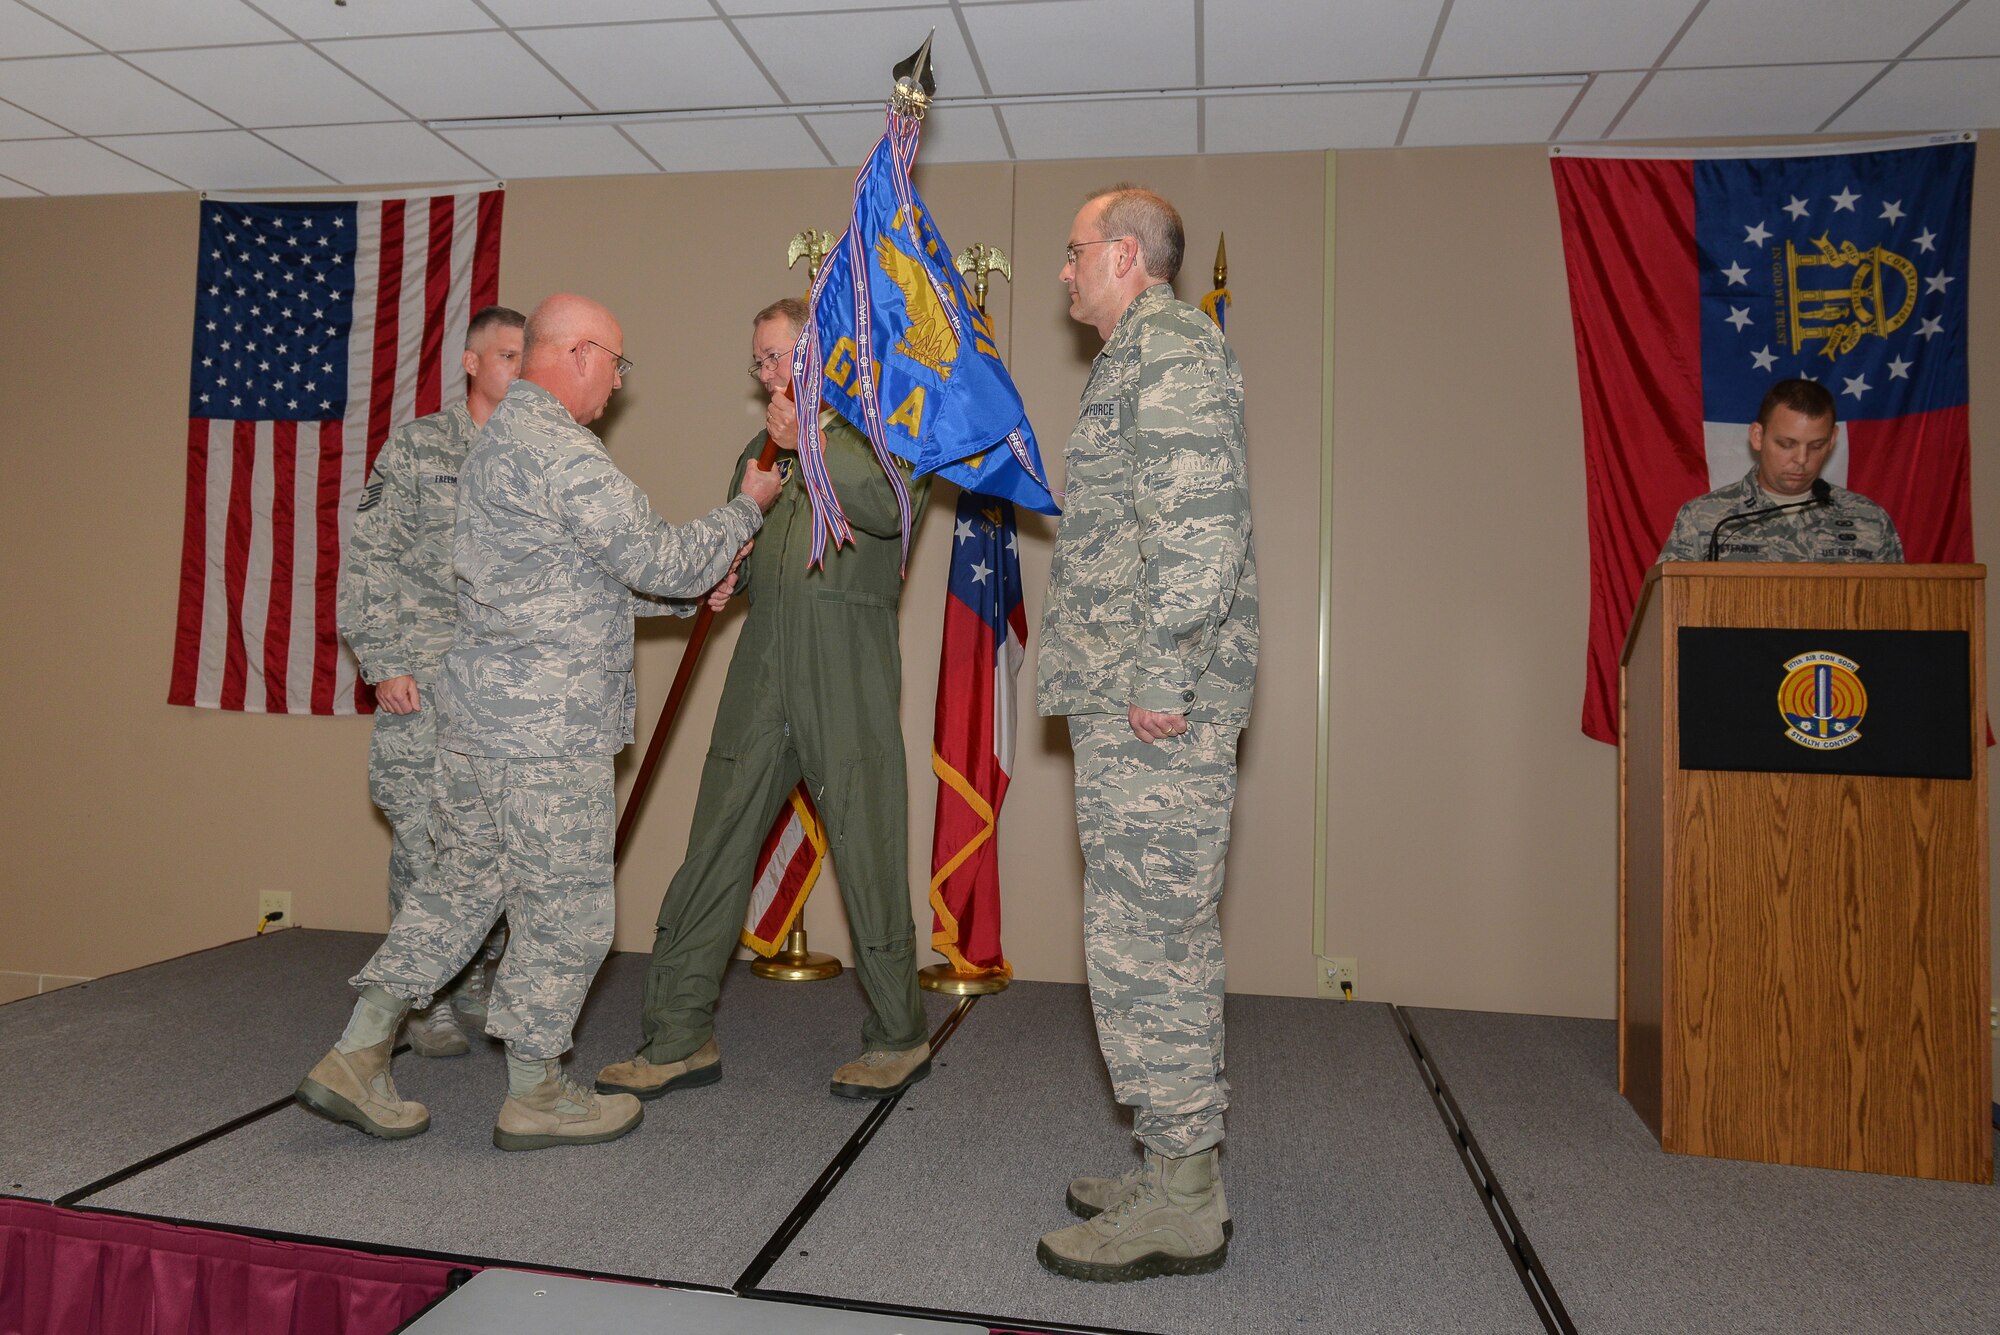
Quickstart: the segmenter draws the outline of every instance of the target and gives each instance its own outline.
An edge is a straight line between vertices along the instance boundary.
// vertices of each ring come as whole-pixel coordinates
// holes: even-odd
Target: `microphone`
[[[1743,525],[1772,515],[1810,507],[1830,504],[1832,487],[1822,478],[1816,478],[1812,484],[1809,498],[1783,505],[1727,516],[1713,528],[1708,546],[1707,560],[1714,561],[1718,559],[1720,537],[1725,529],[1732,525]]]

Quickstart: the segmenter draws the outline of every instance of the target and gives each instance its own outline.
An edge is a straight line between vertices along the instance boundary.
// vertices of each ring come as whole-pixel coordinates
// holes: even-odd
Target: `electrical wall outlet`
[[[290,891],[265,890],[259,892],[258,905],[258,917],[260,924],[271,914],[282,914],[281,918],[269,925],[272,929],[288,928],[297,925],[293,913],[293,897]]]
[[[1319,996],[1340,1000],[1355,1000],[1358,996],[1358,963],[1356,957],[1319,957],[1316,962],[1318,972],[1317,991]]]

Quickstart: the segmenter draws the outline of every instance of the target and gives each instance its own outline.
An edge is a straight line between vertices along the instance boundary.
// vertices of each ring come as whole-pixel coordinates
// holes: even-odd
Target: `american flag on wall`
[[[471,313],[496,300],[503,194],[498,188],[462,194],[287,202],[203,200],[188,411],[186,509],[178,620],[169,703],[249,712],[339,714],[371,713],[374,702],[335,626],[335,596],[344,544],[367,472],[394,427],[439,410],[461,387],[458,363]]]

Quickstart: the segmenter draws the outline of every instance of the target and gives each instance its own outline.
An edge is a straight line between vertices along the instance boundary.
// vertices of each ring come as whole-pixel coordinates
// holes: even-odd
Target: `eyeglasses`
[[[594,340],[585,339],[584,342],[614,358],[616,365],[616,374],[621,379],[630,375],[635,365],[631,361]]]
[[[750,374],[754,377],[761,377],[763,370],[780,360],[789,357],[793,351],[791,347],[786,347],[761,357],[754,357],[748,368]]]
[[[1099,240],[1076,242],[1066,245],[1064,254],[1066,266],[1073,266],[1077,263],[1079,258],[1077,253],[1080,248],[1130,239],[1133,239],[1129,236],[1118,236]]]

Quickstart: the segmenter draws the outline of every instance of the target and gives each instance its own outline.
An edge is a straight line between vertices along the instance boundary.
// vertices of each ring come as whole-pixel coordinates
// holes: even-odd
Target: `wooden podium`
[[[1983,1183],[1993,1181],[1988,958],[1988,866],[1983,566],[1666,563],[1647,574],[1621,663],[1620,784],[1619,1088],[1669,1152]],[[1682,768],[1683,656],[1714,632],[1690,628],[1760,628],[1804,632],[1962,631],[1967,663],[1968,778]],[[1782,739],[1778,692],[1752,684]]]

